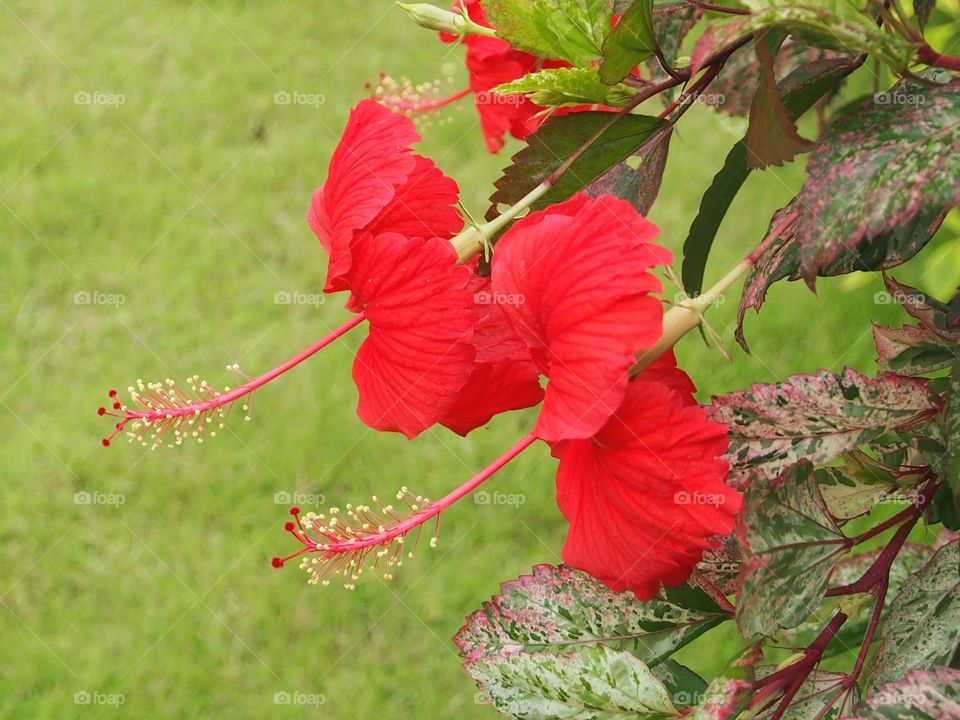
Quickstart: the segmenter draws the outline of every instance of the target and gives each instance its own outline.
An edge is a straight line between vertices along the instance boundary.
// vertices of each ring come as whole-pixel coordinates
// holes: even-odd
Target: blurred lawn
[[[528,452],[492,481],[488,489],[525,495],[522,507],[464,505],[447,512],[438,550],[423,549],[388,585],[368,578],[354,593],[309,587],[296,567],[274,572],[268,558],[292,548],[282,530],[286,505],[274,503],[276,493],[318,493],[337,505],[404,486],[435,497],[483,467],[531,424],[530,412],[503,417],[465,441],[437,430],[413,442],[372,433],[356,419],[349,365],[360,336],[345,339],[257,396],[253,423],[235,423],[212,442],[152,453],[121,443],[106,451],[98,443],[107,426],[93,413],[111,386],[198,373],[217,386],[235,382],[223,366],[234,361],[254,375],[290,355],[347,317],[336,301],[320,306],[275,304],[277,292],[317,293],[322,285],[324,257],[302,217],[348,112],[380,70],[421,81],[454,76],[451,89],[463,83],[460,54],[411,26],[389,1],[327,3],[167,2],[144,5],[10,0],[0,3],[5,62],[0,67],[0,256],[3,388],[0,392],[0,639],[0,717],[181,717],[482,718],[494,713],[478,703],[450,640],[464,617],[507,580],[542,562],[557,562],[565,529],[552,498],[553,463],[544,447]],[[819,299],[797,285],[776,287],[762,317],[747,320],[752,357],[730,344],[734,365],[689,337],[679,353],[706,396],[801,371],[871,366],[870,315],[899,320],[897,309],[872,303],[878,280],[821,282]],[[697,107],[681,125],[655,217],[664,243],[677,251],[704,189],[744,123],[711,123],[710,110]],[[487,156],[472,110],[466,105],[426,127],[422,149],[460,182],[468,208],[482,215],[492,180],[509,155]],[[794,166],[752,178],[725,224],[710,276],[715,279],[759,238],[772,211],[790,198],[803,173]],[[687,656],[705,671],[717,667],[736,644],[730,639]],[[74,703],[79,692],[124,695],[122,708]],[[325,696],[322,707],[277,705],[277,692]],[[121,507],[76,504],[76,492],[123,495]],[[323,105],[278,105],[275,93],[324,95]],[[121,306],[75,303],[81,292],[123,295]],[[731,301],[711,321],[729,339],[735,308]],[[79,104],[76,93],[119,95],[124,104]]]

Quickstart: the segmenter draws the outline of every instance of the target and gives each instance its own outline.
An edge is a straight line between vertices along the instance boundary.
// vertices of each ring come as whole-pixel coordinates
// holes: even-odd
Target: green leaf
[[[879,687],[859,708],[855,720],[940,720],[960,716],[960,671],[944,667],[939,667],[929,671],[908,670],[902,679],[893,680]]]
[[[602,47],[603,57],[600,67],[600,76],[604,82],[611,85],[622,81],[639,63],[653,55],[658,50],[653,20],[653,0],[634,0],[629,8],[622,16],[616,27],[607,35]]]
[[[556,68],[540,70],[494,88],[493,92],[504,95],[523,95],[539,106],[560,107],[589,104],[602,104],[615,107],[628,105],[635,94],[635,90],[623,84],[617,84],[612,87],[602,83],[595,67],[586,68]]]
[[[465,668],[498,711],[511,717],[526,720],[552,720],[559,718],[574,720],[665,720],[676,718],[677,712],[664,685],[642,661],[625,651],[616,651],[601,645],[587,648],[575,653],[533,653],[494,658],[468,663]]]
[[[708,256],[722,221],[736,196],[749,174],[746,145],[742,139],[730,151],[723,166],[702,198],[699,211],[691,226],[683,248],[682,280],[687,293],[694,297],[703,289],[704,272]],[[805,112],[840,83],[854,68],[847,60],[836,59],[809,63],[794,71],[779,83],[785,106],[794,120]]]
[[[775,77],[775,57],[784,39],[783,34],[770,31],[755,41],[755,52],[759,62],[760,80],[752,100],[748,127],[744,140],[747,149],[748,169],[764,169],[770,165],[781,166],[790,161],[797,155],[811,149],[813,144],[801,137],[782,99]]]
[[[737,621],[741,635],[748,639],[758,635],[774,636],[780,628],[796,627],[817,607],[827,586],[828,579],[838,559],[847,549],[844,537],[828,512],[815,482],[813,464],[804,460],[790,468],[774,482],[755,483],[747,489],[738,530],[744,553],[744,565],[737,612]]]
[[[486,216],[489,220],[499,214],[496,204],[512,205],[545,179],[612,120],[611,114],[604,112],[584,112],[569,116],[553,118],[536,132],[526,138],[527,145],[511,158],[511,162],[495,185],[497,189],[491,198],[492,207]],[[570,197],[639,148],[666,125],[662,120],[641,115],[625,115],[619,117],[562,175],[554,186],[532,206],[539,209]]]
[[[751,10],[750,18],[751,26],[756,30],[768,27],[775,27],[788,31],[806,43],[815,46],[850,53],[856,52],[867,53],[877,57],[897,71],[905,69],[912,54],[911,43],[898,35],[885,33],[877,24],[874,18],[862,10],[864,3],[858,0],[743,0],[743,4]]]
[[[799,273],[811,283],[822,270],[844,261],[845,256],[876,256],[872,241],[890,242],[888,233],[900,227],[906,228],[898,242],[910,248],[899,255],[909,257],[931,237],[947,212],[960,201],[960,81],[931,86],[904,80],[887,93],[869,98],[830,126],[808,161],[809,177],[792,207],[799,213],[789,232],[798,246]],[[909,223],[917,218],[923,234],[917,239]]]
[[[892,604],[878,635],[877,650],[868,660],[864,670],[866,694],[871,696],[883,684],[901,678],[910,669],[929,670],[949,662],[960,643],[960,553],[958,540],[939,548],[929,562],[907,579]]]
[[[468,618],[466,623],[454,639],[463,657],[469,661],[521,653],[568,650],[585,645],[602,643],[614,649],[625,649],[652,666],[730,616],[701,591],[693,588],[666,589],[651,601],[639,601],[630,593],[614,593],[587,574],[563,566],[537,565],[531,574],[503,584],[501,592]]]
[[[576,66],[585,67],[600,57],[602,43],[610,26],[611,12],[606,0],[484,0],[483,6],[487,16],[499,36],[507,40],[514,48],[528,52],[545,59],[563,59]]]
[[[609,194],[631,202],[640,214],[647,216],[659,193],[667,160],[672,127],[656,135],[639,150],[611,168],[584,188],[584,192],[593,197]]]
[[[651,669],[653,673],[665,686],[673,704],[679,709],[691,706],[699,702],[707,688],[707,682],[697,674],[687,667],[671,659],[667,659]]]
[[[740,485],[754,478],[772,479],[799,460],[806,459],[818,465],[824,464],[855,448],[879,437],[889,430],[917,425],[936,415],[939,410],[940,399],[924,380],[883,374],[873,379],[847,368],[841,375],[822,370],[815,375],[795,375],[777,384],[754,384],[750,390],[713,398],[713,404],[707,408],[711,418],[728,426],[730,435],[730,447],[727,458],[731,464],[731,483]]]

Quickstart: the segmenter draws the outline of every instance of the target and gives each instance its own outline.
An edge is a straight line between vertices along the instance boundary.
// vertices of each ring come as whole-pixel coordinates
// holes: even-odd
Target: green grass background
[[[111,386],[198,373],[216,385],[235,383],[223,366],[234,361],[254,375],[284,359],[347,317],[334,299],[320,307],[275,304],[275,292],[318,293],[324,276],[324,256],[302,218],[348,112],[378,73],[463,84],[462,49],[446,47],[408,22],[388,1],[319,3],[206,0],[140,3],[1,0],[0,107],[0,370],[0,718],[286,718],[489,718],[449,641],[465,617],[507,580],[542,562],[558,563],[565,527],[552,499],[554,464],[543,446],[530,451],[491,481],[488,490],[524,495],[522,507],[463,504],[446,513],[438,549],[422,548],[389,585],[369,577],[355,592],[310,587],[296,567],[273,571],[268,559],[293,547],[282,531],[286,506],[273,503],[276,492],[320,493],[336,505],[394,492],[403,484],[434,498],[486,465],[531,425],[531,412],[500,417],[465,441],[438,429],[413,441],[372,433],[355,418],[350,362],[361,336],[349,336],[257,396],[252,423],[234,422],[212,442],[153,452],[119,442],[107,451],[98,442],[107,427],[94,412]],[[728,342],[733,364],[692,336],[679,353],[705,396],[818,368],[872,367],[869,318],[899,321],[897,308],[872,303],[880,281],[870,278],[823,281],[817,298],[799,285],[776,286],[762,316],[747,319],[754,354],[748,357],[730,342],[734,299],[713,313],[712,323]],[[661,241],[677,252],[705,187],[744,125],[697,107],[684,120],[673,143],[667,178],[653,217],[662,229]],[[460,182],[466,206],[479,216],[506,154],[487,156],[472,109],[467,104],[424,125],[422,149]],[[725,223],[709,275],[716,278],[759,239],[773,210],[785,203],[802,181],[802,167],[793,166],[753,177]],[[718,668],[737,643],[729,632],[686,654],[705,673]],[[122,306],[75,304],[74,294],[85,291],[124,295]],[[75,492],[123,494],[121,507],[75,504]],[[73,695],[82,692],[124,695],[123,706],[77,705]],[[278,105],[277,92],[320,93],[322,106]],[[277,691],[325,696],[322,706],[277,705]],[[123,94],[120,106],[76,104],[77,92]],[[955,264],[939,262],[928,275],[944,291],[957,281]]]

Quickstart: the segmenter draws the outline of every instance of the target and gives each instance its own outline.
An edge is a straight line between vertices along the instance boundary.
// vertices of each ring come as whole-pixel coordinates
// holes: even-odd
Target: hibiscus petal
[[[503,309],[521,338],[525,339],[540,370],[549,377],[544,405],[534,432],[546,441],[591,437],[621,404],[628,382],[628,372],[638,352],[651,346],[662,333],[662,308],[659,300],[649,294],[663,289],[648,269],[670,261],[670,252],[649,242],[659,231],[628,203],[607,195],[594,199],[580,195],[517,222],[497,243],[492,272],[493,292],[524,299]]]
[[[476,316],[473,341],[476,350],[475,367],[468,382],[461,392],[456,404],[441,422],[452,431],[465,436],[471,431],[487,423],[494,416],[503,412],[534,406],[544,398],[539,379],[539,373],[532,360],[526,343],[517,336],[503,310],[503,305],[516,299],[498,296],[492,292],[490,278],[474,275],[470,284]]]
[[[650,599],[662,584],[672,588],[685,582],[705,549],[715,546],[712,538],[730,533],[741,504],[740,494],[725,484],[729,465],[720,459],[728,447],[726,427],[708,419],[689,393],[643,375],[631,384],[622,406],[594,438],[555,443],[551,451],[560,460],[557,476],[557,503],[570,525],[562,556],[567,565],[589,572],[615,591],[632,590],[640,599]]]
[[[347,288],[344,277],[351,268],[351,249],[356,233],[366,227],[396,196],[397,190],[415,170],[417,163],[410,146],[420,139],[411,120],[386,108],[373,100],[364,100],[353,108],[340,141],[330,160],[326,184],[314,193],[307,217],[309,224],[330,256],[325,292],[333,292]]]
[[[429,159],[415,155],[416,165],[409,177],[397,190],[393,199],[365,229],[373,235],[388,232],[396,232],[409,237],[431,237],[450,238],[462,229],[463,221],[456,207],[459,200],[459,190],[455,181],[447,176]]]
[[[386,233],[373,238],[361,237],[356,244],[351,278],[354,304],[364,311],[369,324],[369,334],[357,353],[353,368],[353,377],[359,391],[358,416],[376,430],[400,432],[412,438],[444,417],[452,408],[473,370],[475,351],[472,341],[474,319],[469,270],[457,264],[457,255],[451,244],[444,239],[409,239],[397,233]]]

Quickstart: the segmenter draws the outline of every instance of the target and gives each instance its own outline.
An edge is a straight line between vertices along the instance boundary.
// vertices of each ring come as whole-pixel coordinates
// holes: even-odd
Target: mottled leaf
[[[897,282],[892,278],[885,275],[884,280],[888,295],[886,302],[895,302],[901,305],[910,316],[919,321],[921,326],[937,335],[946,346],[960,347],[960,329],[952,327],[950,320],[950,308],[928,294],[917,289]]]
[[[554,720],[558,718],[573,720],[635,720],[642,718],[653,720],[665,720],[678,716],[664,685],[642,661],[625,651],[616,651],[601,645],[570,653],[535,653],[493,658],[467,663],[465,668],[498,711],[511,717],[526,720]]]
[[[749,353],[749,348],[743,333],[743,326],[746,310],[751,307],[758,313],[765,300],[768,289],[776,282],[784,279],[795,281],[802,278],[799,255],[801,226],[798,220],[803,212],[800,198],[795,198],[791,203],[775,213],[771,221],[765,240],[769,245],[751,269],[745,282],[738,311],[738,324],[735,333],[738,343]],[[882,232],[874,237],[860,240],[851,250],[838,256],[828,265],[818,268],[816,275],[822,277],[836,276],[856,271],[872,271],[888,269],[906,262],[922,249],[937,232],[946,215],[945,211],[937,208],[920,212],[903,224]],[[783,221],[791,217],[795,218],[785,229],[781,230]],[[808,276],[807,281],[812,287],[812,280]],[[776,239],[770,236],[776,232]]]
[[[615,107],[627,105],[635,94],[635,90],[623,84],[609,85],[602,83],[595,67],[585,68],[551,68],[528,74],[520,78],[493,88],[493,92],[503,95],[524,95],[537,105],[549,107],[564,107],[582,105],[600,104]]]
[[[667,160],[670,140],[672,136],[672,129],[667,129],[654,137],[639,150],[601,175],[584,188],[584,192],[593,197],[609,194],[628,201],[643,215],[647,215],[652,207],[659,193]]]
[[[696,704],[702,699],[704,692],[707,688],[707,683],[704,679],[687,667],[671,659],[667,659],[651,669],[653,673],[664,685],[674,706],[679,710]]]
[[[750,18],[751,26],[756,30],[774,26],[786,30],[810,45],[845,52],[857,52],[868,53],[882,60],[896,70],[905,69],[912,51],[909,42],[897,34],[888,34],[879,26],[871,15],[863,11],[863,3],[859,0],[742,0],[751,11]]]
[[[622,16],[617,24],[609,33],[603,43],[602,50],[603,56],[599,70],[602,80],[611,85],[622,81],[638,64],[656,52],[657,44],[653,20],[653,0],[635,0]]]
[[[910,669],[930,670],[939,665],[947,664],[957,649],[960,638],[960,554],[958,542],[954,541],[938,549],[930,561],[906,580],[894,600],[878,634],[877,650],[868,660],[864,671],[866,694],[871,695],[883,684],[901,678]]]
[[[547,59],[563,59],[576,66],[585,66],[600,56],[602,42],[610,27],[611,13],[607,0],[484,0],[483,4],[487,17],[499,35],[516,48]]]
[[[705,584],[717,588],[723,595],[735,594],[737,585],[742,557],[739,543],[735,535],[731,535],[723,540],[723,544],[716,548],[706,550],[701,560],[697,565],[690,581],[694,586],[701,587]]]
[[[806,459],[818,465],[824,464],[892,429],[915,426],[935,415],[939,409],[939,396],[929,388],[925,380],[882,374],[873,379],[848,369],[839,375],[823,370],[814,375],[795,375],[778,384],[754,384],[750,390],[714,398],[708,412],[713,419],[728,426],[730,434],[731,483],[739,487],[752,478],[771,479],[799,460]]]
[[[817,482],[830,514],[839,521],[844,521],[867,514],[875,505],[897,489],[894,477],[889,473],[882,472],[874,467],[848,461],[841,467],[832,467],[817,469],[816,474]]]
[[[930,87],[913,81],[901,81],[888,93],[869,98],[830,126],[812,154],[807,168],[809,177],[797,197],[793,209],[800,213],[790,229],[795,239],[800,273],[812,283],[821,270],[836,265],[847,254],[862,254],[861,242],[868,241],[865,251],[873,253],[869,242],[921,216],[921,228],[939,228],[939,218],[960,201],[960,81]],[[900,240],[913,249],[902,254],[908,256],[917,250],[909,244],[914,233],[908,232]]]
[[[694,296],[702,290],[704,272],[709,253],[722,221],[736,196],[749,174],[746,146],[741,139],[729,152],[723,166],[702,198],[699,211],[691,226],[683,248],[684,259],[682,270],[683,284],[688,294]],[[802,66],[786,77],[780,84],[784,104],[790,112],[791,118],[796,119],[814,105],[817,101],[839,85],[853,67],[847,60],[835,59],[819,61]]]
[[[942,461],[943,475],[946,479],[946,483],[952,492],[955,507],[960,508],[960,358],[953,363],[951,370],[944,418],[947,448]]]
[[[747,489],[744,505],[737,530],[744,551],[744,562],[741,576],[742,582],[738,595],[737,621],[742,637],[749,638],[759,635],[772,636],[781,628],[798,626],[819,604],[836,561],[846,551],[845,538],[829,514],[815,482],[813,464],[803,461],[788,469],[775,482],[755,483]]]
[[[919,670],[908,670],[902,678],[884,684],[877,688],[858,709],[856,720],[944,720],[960,718],[960,671],[942,666],[929,671]]]
[[[569,116],[553,118],[536,132],[526,138],[527,145],[511,158],[511,163],[494,185],[498,188],[491,198],[492,207],[487,215],[489,220],[499,214],[497,204],[512,205],[545,179],[614,118],[609,112],[583,112]],[[532,205],[534,209],[542,208],[571,196],[638,149],[666,125],[662,120],[641,115],[626,115],[621,117],[609,128],[564,172],[550,191]]]
[[[756,664],[762,659],[762,648],[759,642],[748,647],[731,662],[722,674],[711,682],[704,692],[701,700],[691,714],[684,716],[690,720],[731,720],[739,715],[749,702],[756,673]]]
[[[494,656],[503,656],[542,651],[562,651],[590,644],[604,644],[615,649],[626,649],[652,667],[701,634],[729,617],[702,591],[691,588],[667,589],[651,601],[640,601],[631,593],[615,593],[585,573],[562,566],[538,565],[533,568],[533,574],[502,584],[500,595],[494,597],[470,617],[454,639],[462,655],[468,662]]]
[[[653,29],[659,50],[660,57],[671,66],[675,65],[681,45],[688,32],[695,26],[702,12],[697,6],[684,0],[673,0],[655,4],[653,8]],[[659,57],[650,57],[645,62],[650,78],[657,82],[667,78],[667,74],[664,70]],[[659,95],[666,106],[675,99],[676,88],[670,88]],[[691,70],[691,77],[697,74]]]
[[[951,366],[956,356],[950,346],[944,343],[941,337],[923,326],[907,325],[897,328],[886,327],[874,324],[873,331],[874,339],[877,350],[877,363],[881,368],[904,375],[916,376],[936,371]]]
[[[801,137],[783,101],[775,76],[775,57],[784,38],[783,34],[770,31],[759,37],[754,43],[754,48],[759,64],[759,80],[751,105],[748,129],[744,140],[747,150],[747,164],[749,169],[763,169],[771,165],[780,166],[792,160],[796,155],[809,150],[813,144]]]

